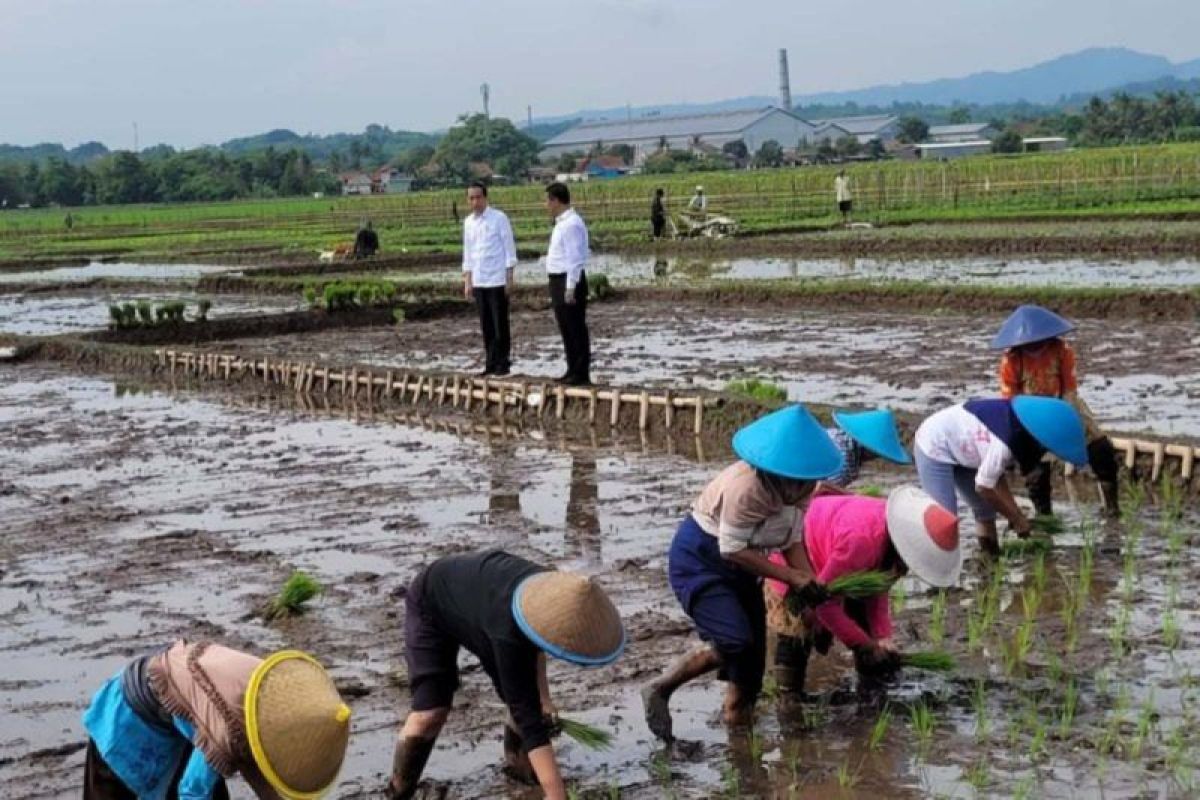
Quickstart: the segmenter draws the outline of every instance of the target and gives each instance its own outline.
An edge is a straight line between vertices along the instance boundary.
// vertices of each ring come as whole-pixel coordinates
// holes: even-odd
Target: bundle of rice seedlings
[[[613,735],[607,731],[591,726],[579,721],[559,716],[559,724],[563,733],[584,747],[591,750],[605,750],[611,747]]]
[[[1065,528],[1064,524],[1058,516],[1052,514],[1036,515],[1031,521],[1031,527],[1038,532],[1049,534],[1058,534],[1063,532]]]
[[[957,667],[957,663],[953,656],[943,651],[926,651],[901,654],[901,666],[927,671],[944,672],[954,671]]]
[[[1048,552],[1052,547],[1052,542],[1048,539],[1041,537],[1031,537],[1023,539],[1017,539],[1006,541],[1002,548],[1003,557],[1012,558]]]
[[[309,601],[323,592],[323,586],[316,580],[303,571],[297,570],[291,574],[278,593],[268,604],[264,615],[268,620],[300,614],[304,611],[304,607]]]
[[[890,573],[879,571],[860,571],[835,578],[823,588],[829,595],[851,599],[862,599],[888,593],[894,580]],[[790,613],[797,615],[804,610],[807,604],[798,592],[793,590],[788,592],[785,601]]]
[[[861,496],[880,498],[887,496],[885,490],[880,486],[876,484],[865,484],[856,488],[856,493]]]

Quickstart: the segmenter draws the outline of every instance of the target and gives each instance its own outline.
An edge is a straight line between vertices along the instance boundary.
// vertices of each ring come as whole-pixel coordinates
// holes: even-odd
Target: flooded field
[[[618,284],[689,284],[708,281],[784,279],[829,279],[884,283],[891,281],[918,281],[938,285],[984,285],[1054,287],[1110,287],[1152,289],[1179,289],[1200,286],[1200,261],[1193,259],[1157,260],[1104,260],[1079,258],[1055,260],[1033,260],[986,258],[965,258],[952,260],[847,258],[840,259],[774,258],[707,259],[703,258],[630,256],[594,253],[588,263],[589,274],[603,274]],[[532,260],[519,263],[516,272],[518,282],[532,284],[545,281],[544,265]],[[459,273],[453,268],[419,273],[408,271],[393,274],[392,279],[455,279]]]
[[[925,412],[970,396],[996,393],[997,354],[986,346],[1003,317],[939,314],[923,317],[909,314],[784,312],[756,309],[626,302],[589,306],[595,378],[601,382],[722,388],[732,378],[759,377],[785,385],[793,399],[858,406],[880,403],[913,412]],[[1194,324],[1082,320],[1072,339],[1078,351],[1083,395],[1102,423],[1116,430],[1200,438],[1200,372],[1194,368],[1200,355],[1200,334]],[[478,370],[482,356],[481,337],[473,314],[386,328],[223,342],[221,350],[390,366]],[[514,373],[555,378],[563,369],[562,343],[549,311],[513,314]]]
[[[68,266],[49,269],[19,270],[0,270],[0,284],[10,283],[33,284],[39,283],[52,284],[83,282],[94,279],[122,279],[170,282],[193,281],[204,275],[241,269],[236,267],[202,264],[169,263],[165,264],[108,262],[95,261],[83,266]]]
[[[181,299],[188,303],[188,317],[194,316],[196,304],[201,296],[191,291],[166,291],[159,292],[134,291],[130,292],[111,291],[57,292],[18,294],[0,294],[0,332],[27,335],[45,335],[78,332],[103,328],[109,324],[109,304],[146,301],[154,304]],[[212,298],[214,304],[208,314],[212,318],[277,312],[300,309],[302,305],[298,299],[284,297],[220,295]]]
[[[288,645],[309,648],[328,664],[355,711],[351,751],[334,798],[375,798],[390,766],[392,738],[405,703],[402,663],[402,588],[422,563],[446,553],[497,543],[536,560],[591,571],[609,588],[631,631],[627,656],[611,668],[583,671],[554,664],[550,679],[562,712],[615,732],[614,749],[598,754],[560,741],[565,771],[578,797],[665,797],[1194,796],[1200,624],[1194,598],[1181,587],[1200,568],[1194,519],[1184,516],[1177,493],[1127,496],[1125,524],[1100,528],[1071,502],[1075,486],[1059,492],[1068,529],[1049,553],[981,563],[971,543],[963,586],[940,596],[906,580],[893,595],[901,644],[913,648],[944,646],[959,658],[959,670],[946,678],[907,672],[886,694],[858,692],[844,650],[815,662],[805,699],[767,692],[755,734],[727,734],[717,721],[720,684],[702,681],[675,697],[677,744],[667,751],[650,740],[636,691],[694,639],[665,582],[665,549],[677,520],[727,455],[703,464],[675,456],[569,444],[529,429],[509,435],[455,435],[386,420],[366,407],[309,411],[276,398],[128,386],[37,365],[4,367],[0,409],[7,468],[1,475],[0,665],[4,672],[0,781],[5,798],[77,798],[83,754],[78,715],[93,689],[129,657],[182,634],[261,650]],[[499,773],[501,707],[479,670],[470,670],[427,773],[454,797],[533,797]],[[294,567],[304,568],[328,586],[325,596],[305,616],[267,626],[254,612]],[[863,481],[889,485],[913,477],[894,471],[866,475]]]

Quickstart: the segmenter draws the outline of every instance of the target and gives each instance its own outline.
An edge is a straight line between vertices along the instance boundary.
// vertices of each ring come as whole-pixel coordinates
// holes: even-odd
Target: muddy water
[[[895,797],[958,796],[1109,796],[1193,796],[1200,624],[1183,582],[1200,567],[1193,520],[1164,527],[1161,514],[1133,513],[1126,529],[1085,527],[1067,492],[1059,505],[1071,529],[1042,562],[1028,555],[988,568],[970,553],[962,588],[949,592],[940,616],[933,596],[907,580],[895,597],[898,641],[909,648],[943,645],[960,657],[961,670],[951,678],[907,674],[884,694],[857,691],[844,650],[813,663],[807,701],[772,696],[762,702],[756,736],[727,735],[715,721],[721,686],[703,680],[674,699],[679,744],[668,753],[652,744],[641,720],[637,688],[694,641],[663,579],[663,552],[676,520],[717,465],[566,445],[536,437],[461,437],[381,421],[366,409],[311,414],[265,398],[157,393],[30,365],[5,368],[0,398],[7,467],[1,475],[0,669],[4,677],[4,720],[0,730],[0,785],[6,798],[76,797],[81,770],[79,713],[94,687],[132,655],[182,634],[263,650],[288,645],[309,648],[328,664],[354,708],[355,734],[335,797],[374,797],[388,767],[394,726],[404,702],[401,662],[402,588],[422,562],[445,553],[496,543],[537,560],[592,571],[610,589],[630,628],[629,653],[614,668],[581,671],[555,664],[550,676],[561,710],[615,732],[615,748],[601,755],[560,743],[567,779],[596,797],[826,797],[838,794]],[[500,706],[478,671],[468,669],[451,720],[427,772],[455,797],[529,797],[498,774]],[[304,617],[267,627],[252,612],[295,566],[309,571],[330,588]],[[923,744],[907,709],[920,703],[931,709],[932,731]],[[875,748],[870,745],[870,728],[889,700],[894,720]],[[1019,659],[1006,658],[1027,617],[1032,633]],[[1170,647],[1161,621],[1174,615],[1181,639]],[[972,636],[968,618],[990,608],[985,631]],[[1081,598],[1068,635],[1062,608],[1070,597]],[[905,477],[894,472],[864,477],[887,486]],[[1062,712],[1071,693],[1079,697],[1067,722]],[[978,712],[971,702],[977,686],[984,688]]]
[[[689,284],[707,281],[785,279],[830,279],[882,283],[893,281],[917,281],[940,285],[986,285],[1052,287],[1111,287],[1153,289],[1187,288],[1200,286],[1200,261],[1193,259],[1156,260],[1152,259],[1125,260],[1075,259],[1035,260],[984,258],[896,260],[846,257],[842,259],[778,258],[709,259],[678,257],[660,258],[593,253],[588,265],[589,274],[606,274],[615,283],[643,285],[648,283]],[[516,276],[520,283],[535,284],[545,282],[544,265],[528,260],[517,265]],[[410,271],[393,275],[394,280],[457,278],[457,271],[450,269],[417,274]]]
[[[103,328],[109,324],[109,304],[145,301],[155,304],[180,299],[188,303],[188,317],[195,315],[195,305],[201,296],[191,291],[167,292],[128,292],[107,291],[71,294],[63,293],[0,294],[0,332],[28,335],[48,335]],[[284,297],[220,295],[212,299],[213,306],[209,313],[212,318],[277,312],[300,309],[303,305],[298,300]]]
[[[34,270],[0,271],[0,283],[42,283],[51,284],[79,282],[94,279],[134,279],[148,281],[170,282],[195,280],[204,275],[240,269],[236,267],[201,264],[156,264],[150,263],[92,262],[87,265]]]
[[[968,397],[994,393],[997,354],[986,346],[1002,319],[997,316],[822,313],[788,313],[749,308],[725,308],[645,303],[589,306],[596,380],[624,384],[668,384],[683,391],[689,383],[715,389],[736,378],[759,377],[785,385],[792,399],[859,406],[882,403],[919,414]],[[1105,322],[1082,321],[1072,339],[1078,350],[1083,395],[1102,423],[1117,431],[1200,438],[1200,370],[1200,334],[1192,323]],[[335,332],[224,343],[223,348],[291,357],[363,362],[384,366],[472,370],[480,368],[481,339],[474,316],[407,324],[398,329]],[[549,312],[513,315],[515,371],[525,375],[558,376],[564,367],[560,339]]]

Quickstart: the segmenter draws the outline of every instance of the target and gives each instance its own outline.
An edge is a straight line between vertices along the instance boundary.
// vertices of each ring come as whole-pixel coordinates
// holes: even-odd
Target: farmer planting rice
[[[763,682],[766,646],[765,611],[760,579],[769,576],[797,589],[810,582],[809,574],[797,568],[801,548],[797,540],[799,505],[811,495],[817,481],[841,471],[844,459],[827,433],[803,406],[795,405],[769,414],[742,429],[733,437],[733,447],[740,460],[723,470],[704,490],[678,528],[669,552],[669,579],[673,591],[705,643],[684,656],[642,692],[648,726],[655,735],[669,742],[673,737],[669,701],[674,691],[689,681],[719,668],[719,677],[728,682],[723,707],[723,718],[728,725],[748,725]],[[787,564],[772,563],[765,552],[770,550],[784,550]]]
[[[829,491],[839,493],[857,479],[863,464],[878,458],[902,465],[910,464],[912,460],[901,442],[894,415],[889,409],[854,413],[839,411],[832,414],[837,427],[825,429],[843,456],[844,466],[839,472],[821,481],[818,493]],[[799,616],[790,612],[784,600],[787,585],[771,579],[764,586],[768,629],[776,635],[775,665],[777,681],[781,687],[801,690],[809,649],[804,644],[804,625]],[[786,565],[785,557],[779,552],[769,556],[778,565]],[[799,682],[792,680],[798,674]]]
[[[1038,305],[1022,305],[1007,318],[990,344],[992,348],[1004,350],[999,369],[1001,396],[1035,395],[1059,398],[1071,403],[1083,421],[1087,443],[1087,460],[1099,484],[1105,512],[1114,518],[1119,515],[1118,463],[1111,440],[1101,431],[1090,410],[1077,393],[1076,357],[1073,348],[1061,337],[1076,327],[1068,320]],[[1052,514],[1051,474],[1048,463],[1040,463],[1026,475],[1026,485],[1037,514]]]
[[[89,736],[85,767],[84,799],[93,800],[176,797],[189,800],[229,797],[224,780],[239,771],[258,798],[320,798],[332,785],[341,766],[348,740],[350,713],[324,669],[312,657],[297,651],[281,651],[264,659],[211,643],[182,641],[133,661],[97,692],[82,719]]]
[[[1015,501],[1007,482],[1006,471],[1015,464],[1024,475],[1035,469],[1047,451],[1079,467],[1087,462],[1084,428],[1077,411],[1064,401],[1047,397],[1022,396],[1011,399],[978,399],[946,408],[925,419],[915,435],[915,459],[922,488],[947,510],[957,512],[957,495],[961,494],[972,508],[981,547],[991,554],[999,551],[996,515],[1002,514],[1019,537],[1028,538],[1032,525]]]
[[[948,587],[957,581],[962,561],[956,517],[915,486],[895,488],[887,499],[852,495],[832,495],[813,498],[803,517],[803,536],[798,549],[821,588],[842,577],[869,571],[883,572],[894,580],[910,572],[934,587]],[[892,640],[892,627],[887,590],[869,597],[853,598],[825,595],[809,586],[803,593],[810,607],[800,614],[790,612],[785,602],[790,586],[774,579],[767,581],[769,624],[779,635],[775,670],[781,686],[802,692],[809,658],[813,649],[827,654],[833,636],[854,651],[856,669],[863,678],[872,679],[889,675],[901,667],[900,656]]]
[[[617,610],[598,583],[579,575],[551,570],[498,549],[440,558],[413,578],[406,597],[406,657],[413,707],[403,726],[395,750],[389,797],[413,798],[438,735],[447,718],[458,683],[458,649],[463,646],[477,657],[510,712],[502,733],[506,772],[528,782],[536,781],[550,800],[563,800],[567,795],[551,741],[557,711],[550,697],[546,669],[546,654],[580,666],[602,666],[614,662],[624,650],[625,632]]]

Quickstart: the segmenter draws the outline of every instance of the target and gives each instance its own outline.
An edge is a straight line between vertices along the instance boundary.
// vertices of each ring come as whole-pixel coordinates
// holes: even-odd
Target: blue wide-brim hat
[[[868,411],[855,413],[840,411],[833,412],[833,418],[837,425],[857,443],[878,456],[898,464],[911,464],[911,457],[901,442],[894,413],[887,408]]]
[[[735,453],[753,467],[778,476],[799,480],[815,480],[831,476],[843,468],[845,459],[826,431],[803,405],[796,404],[766,415],[736,432],[732,442]]]
[[[1027,304],[1019,307],[1007,318],[991,342],[991,349],[1005,349],[1061,336],[1073,330],[1075,326],[1072,322],[1049,310],[1037,305]]]
[[[1013,411],[1020,423],[1039,443],[1056,456],[1079,467],[1085,466],[1088,462],[1085,429],[1078,412],[1068,403],[1060,399],[1033,395],[1020,395],[1011,400]]]

